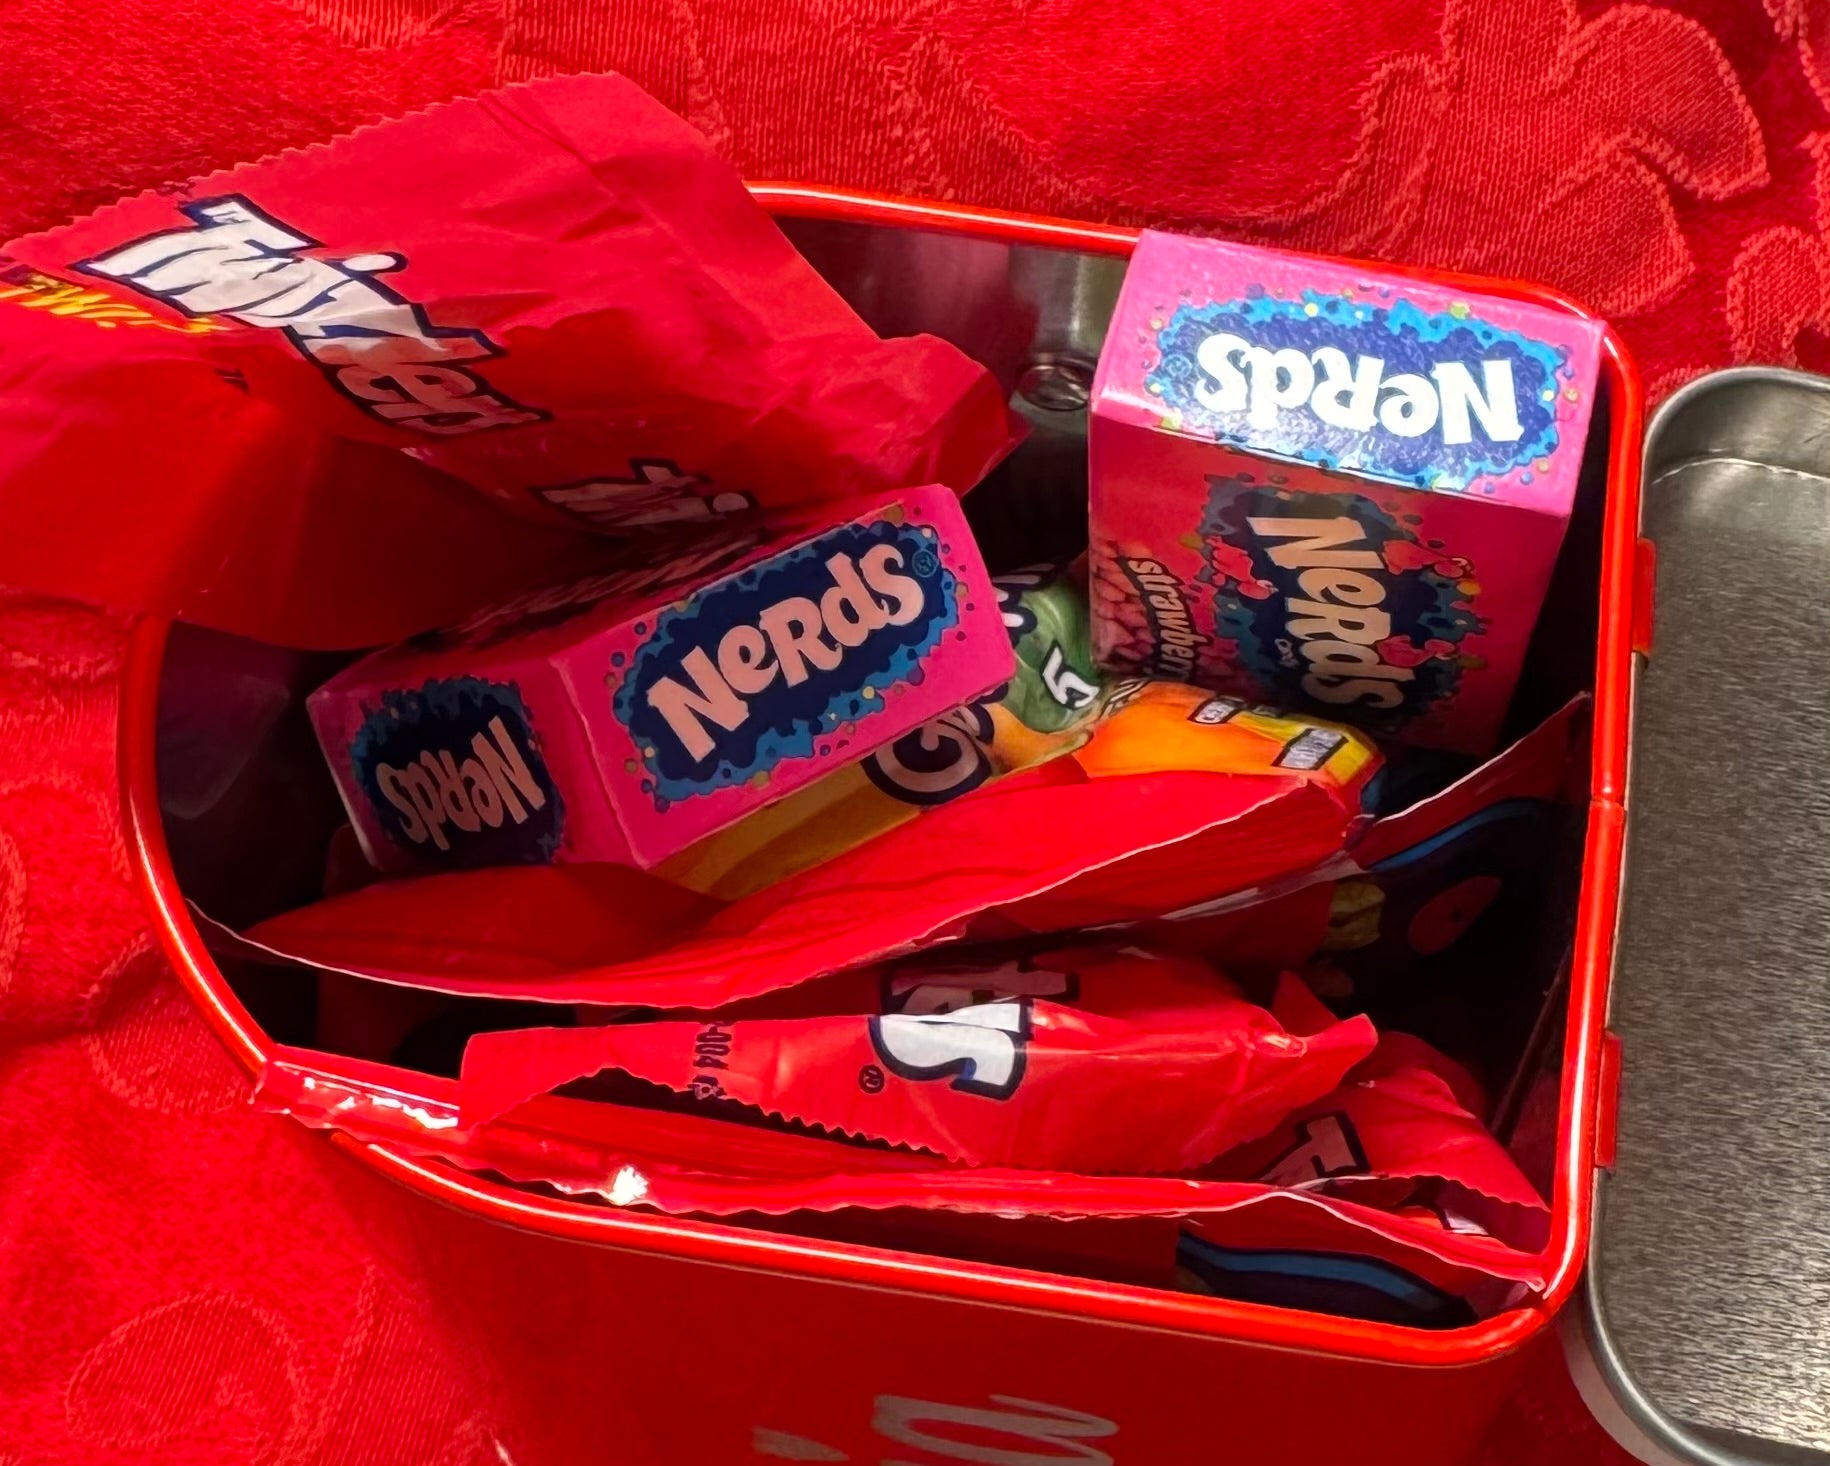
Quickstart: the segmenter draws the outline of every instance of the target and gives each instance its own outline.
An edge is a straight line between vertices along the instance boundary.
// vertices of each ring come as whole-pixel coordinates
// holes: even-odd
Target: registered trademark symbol
[[[873,1064],[866,1064],[859,1072],[858,1080],[861,1090],[868,1094],[879,1094],[885,1087],[885,1077],[882,1069]]]

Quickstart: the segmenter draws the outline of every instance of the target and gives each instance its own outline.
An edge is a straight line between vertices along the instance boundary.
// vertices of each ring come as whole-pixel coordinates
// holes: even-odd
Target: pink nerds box
[[[1147,232],[1133,255],[1097,373],[1089,434],[1095,654],[1106,668],[1188,680],[1222,691],[1310,708],[1413,743],[1481,753],[1495,742],[1555,563],[1573,500],[1596,390],[1600,325],[1579,317],[1296,254]]]
[[[709,529],[679,553],[531,595],[357,662],[311,696],[308,710],[366,853],[387,871],[590,859],[653,866],[679,849],[1009,680],[1015,665],[995,594],[954,493],[934,486],[883,499],[850,521],[772,534],[767,543],[737,525]]]

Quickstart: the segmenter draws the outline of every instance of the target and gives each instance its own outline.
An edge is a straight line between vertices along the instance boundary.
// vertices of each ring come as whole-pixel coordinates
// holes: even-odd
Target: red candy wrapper
[[[1453,1231],[1434,1215],[1395,1215],[1353,1200],[1248,1182],[1161,1176],[1101,1176],[950,1164],[916,1152],[876,1149],[690,1114],[672,1114],[548,1095],[480,1126],[461,1122],[457,1083],[387,1066],[277,1049],[256,1097],[257,1106],[410,1155],[437,1157],[463,1168],[669,1214],[778,1216],[800,1211],[942,1209],[980,1216],[1161,1219],[1161,1284],[1170,1282],[1178,1233],[1184,1229],[1218,1245],[1259,1250],[1295,1249],[1364,1259],[1420,1276],[1463,1297],[1495,1284],[1507,1292],[1544,1286],[1545,1260],[1473,1230]]]
[[[1306,999],[1298,979],[1286,979],[1274,1013],[1248,1002],[1228,980],[1197,964],[1134,951],[1090,948],[1059,951],[988,967],[924,963],[817,984],[834,1008],[824,1016],[714,1018],[482,1033],[466,1049],[460,1091],[464,1122],[479,1124],[570,1081],[612,1069],[704,1099],[727,1099],[837,1134],[921,1148],[962,1163],[1095,1172],[1177,1172],[1201,1165],[1231,1146],[1263,1134],[1292,1110],[1331,1090],[1374,1046],[1374,1031],[1364,1018],[1326,1024],[1306,1036],[1288,1031],[1275,1014]]]
[[[1460,1066],[1408,1034],[1383,1034],[1377,1049],[1334,1094],[1296,1112],[1265,1137],[1222,1158],[1202,1174],[1215,1179],[1258,1182],[1387,1214],[1408,1245],[1404,1251],[1345,1232],[1333,1211],[1268,1213],[1240,1208],[1190,1217],[1177,1244],[1181,1286],[1240,1300],[1300,1307],[1415,1326],[1446,1327],[1466,1324],[1512,1305],[1530,1280],[1492,1262],[1498,1247],[1521,1257],[1539,1257],[1547,1235],[1549,1210],[1500,1144],[1472,1113],[1483,1107],[1479,1087]]]
[[[472,604],[511,583],[570,571],[567,529],[614,533],[936,482],[966,491],[1012,444],[1003,391],[988,371],[934,337],[879,340],[814,272],[699,135],[624,79],[606,75],[549,79],[431,108],[336,140],[128,199],[61,228],[13,241],[0,258],[0,583],[185,616],[299,646],[386,640],[444,618],[456,582]],[[452,505],[459,478],[525,522]],[[383,460],[329,448],[327,439],[405,451]]]
[[[1369,1225],[1368,1208],[1337,1200],[1328,1206],[1304,1207],[1293,1203],[1309,1193],[1276,1192],[1264,1203],[1196,1214],[1183,1223],[1177,1243],[1177,1285],[1185,1290],[1273,1306],[1298,1308],[1413,1327],[1463,1327],[1517,1304],[1525,1293],[1542,1288],[1542,1271],[1535,1254],[1518,1252],[1480,1233],[1450,1231],[1433,1213],[1375,1214],[1380,1221]]]
[[[1334,1093],[1291,1114],[1263,1138],[1224,1156],[1204,1173],[1219,1179],[1248,1180],[1354,1198],[1397,1211],[1412,1209],[1433,1213],[1444,1228],[1475,1228],[1531,1251],[1543,1245],[1549,1209],[1500,1143],[1475,1116],[1484,1107],[1478,1088],[1467,1072],[1421,1041],[1401,1033],[1382,1034],[1377,1048]]]
[[[1297,774],[1243,777],[1204,773],[1170,773],[1089,780],[1068,761],[1059,760],[983,787],[825,863],[720,909],[706,897],[668,896],[708,915],[695,924],[685,913],[672,942],[655,947],[640,918],[605,920],[580,911],[583,882],[607,894],[672,890],[660,882],[591,875],[587,866],[484,870],[378,884],[270,919],[240,938],[216,928],[212,940],[227,950],[454,993],[541,1001],[711,1010],[789,985],[960,939],[1054,932],[1146,919],[1221,893],[1257,886],[1312,867],[1342,847],[1356,815],[1336,793]]]

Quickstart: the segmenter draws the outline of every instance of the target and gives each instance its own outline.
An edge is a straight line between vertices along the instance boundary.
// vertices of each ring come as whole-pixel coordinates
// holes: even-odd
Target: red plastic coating
[[[1655,541],[1643,537],[1638,540],[1635,585],[1633,650],[1650,656],[1653,644],[1655,613],[1657,559]]]

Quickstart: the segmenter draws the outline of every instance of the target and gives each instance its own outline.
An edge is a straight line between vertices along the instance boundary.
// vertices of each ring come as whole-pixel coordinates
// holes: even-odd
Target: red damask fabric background
[[[54,223],[120,195],[504,81],[577,69],[621,69],[694,122],[750,176],[815,180],[1087,218],[1208,228],[1251,239],[1544,280],[1592,303],[1622,326],[1658,396],[1702,370],[1740,361],[1830,366],[1830,0],[1153,0],[237,0],[126,0],[100,9],[59,0],[10,0],[0,11],[0,238]],[[116,799],[115,717],[124,628],[101,614],[0,599],[0,1318],[0,1466],[48,1463],[642,1463],[637,1447],[585,1449],[571,1422],[616,1420],[620,1407],[579,1341],[617,1318],[613,1261],[442,1213],[367,1175],[288,1122],[246,1113],[243,1084],[167,973],[129,888]],[[1623,1460],[1585,1420],[1553,1352],[1543,1349],[1485,1453],[1506,1466]]]

